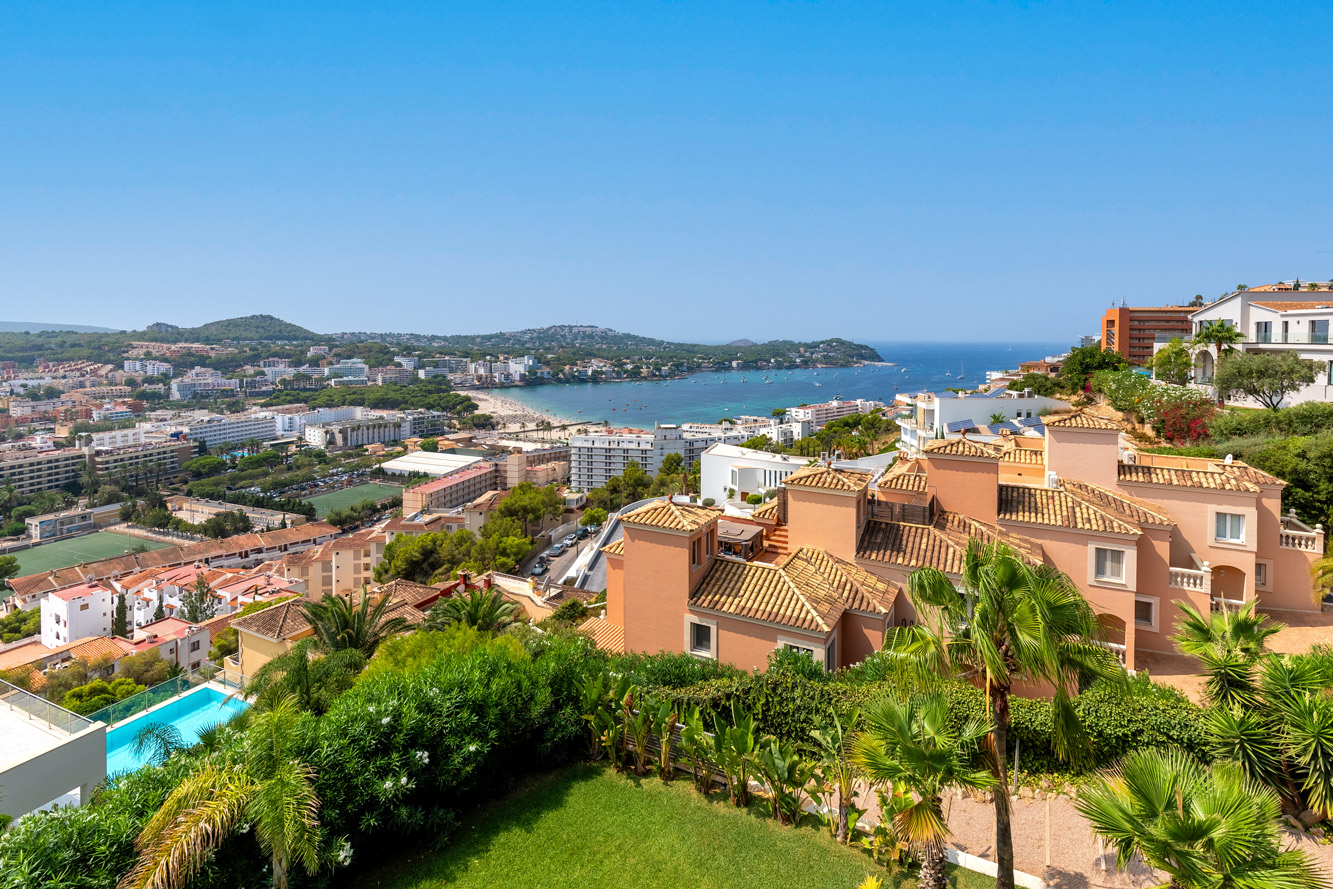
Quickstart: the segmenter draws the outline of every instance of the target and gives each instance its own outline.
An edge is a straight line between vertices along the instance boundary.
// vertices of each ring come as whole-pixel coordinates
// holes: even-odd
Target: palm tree
[[[265,663],[249,681],[244,694],[254,698],[258,709],[271,709],[278,701],[291,698],[301,710],[322,714],[328,710],[339,696],[350,688],[367,663],[367,657],[358,650],[352,647],[319,655],[314,639],[306,639],[298,643],[287,652]]]
[[[1225,355],[1233,351],[1235,346],[1245,340],[1245,336],[1242,331],[1220,319],[1214,319],[1204,323],[1196,334],[1191,338],[1191,345],[1200,348],[1214,347],[1216,351],[1216,363],[1220,365]]]
[[[1266,649],[1265,640],[1285,627],[1255,612],[1256,602],[1252,601],[1235,610],[1223,609],[1205,616],[1187,602],[1179,601],[1178,605],[1181,615],[1176,634],[1172,638],[1181,653],[1195,657],[1201,662],[1207,675],[1205,690],[1210,703],[1223,706],[1252,706],[1256,701],[1255,669]]]
[[[903,787],[913,795],[914,801],[893,814],[896,831],[921,856],[921,889],[945,889],[947,883],[943,840],[950,834],[943,812],[943,792],[950,787],[979,789],[993,786],[996,779],[990,770],[979,766],[979,745],[988,731],[981,719],[973,719],[956,731],[950,729],[947,702],[943,695],[935,691],[901,700],[886,699],[868,708],[865,714],[866,727],[852,738],[852,760],[875,787]]]
[[[428,630],[443,630],[458,622],[485,632],[498,633],[516,621],[519,609],[516,603],[505,601],[502,592],[497,589],[479,589],[460,593],[441,601],[431,609],[423,626]]]
[[[1115,846],[1118,866],[1123,868],[1135,855],[1169,875],[1172,889],[1216,889],[1220,887],[1244,887],[1248,889],[1313,889],[1330,885],[1302,851],[1284,851],[1279,825],[1279,799],[1271,789],[1247,778],[1236,764],[1219,762],[1205,768],[1183,752],[1146,749],[1129,753],[1115,769],[1096,778],[1079,796],[1075,804],[1097,833]]]
[[[222,761],[209,759],[181,782],[144,827],[136,842],[140,857],[132,871],[121,881],[119,889],[174,889],[188,885],[190,879],[227,838],[244,825],[252,826],[259,845],[271,860],[273,889],[288,889],[288,869],[297,862],[313,875],[317,869],[319,836],[318,801],[313,785],[313,770],[296,757],[299,712],[292,702],[284,701],[252,720],[241,749]]]
[[[1333,556],[1326,556],[1314,562],[1311,566],[1312,577],[1314,582],[1312,588],[1312,602],[1318,606],[1333,590]]]
[[[969,543],[960,580],[961,591],[947,575],[932,566],[915,570],[908,578],[908,594],[916,608],[919,624],[895,629],[884,641],[887,656],[925,681],[937,676],[964,675],[983,681],[992,714],[988,745],[998,786],[994,795],[996,813],[997,889],[1014,889],[1010,803],[1005,782],[1010,695],[1014,684],[1031,681],[1048,683],[1053,687],[1052,738],[1055,753],[1065,760],[1084,759],[1090,745],[1068,693],[1084,679],[1123,677],[1123,669],[1110,650],[1094,642],[1100,625],[1085,599],[1066,576],[1047,566],[1031,566],[1003,543],[982,544],[974,539]]]
[[[388,613],[393,606],[386,595],[372,606],[368,592],[363,585],[360,603],[353,605],[351,596],[330,595],[317,602],[303,603],[303,611],[314,632],[318,647],[326,653],[347,650],[356,650],[368,659],[373,656],[379,645],[388,638],[406,629],[409,625],[404,617],[388,617]]]

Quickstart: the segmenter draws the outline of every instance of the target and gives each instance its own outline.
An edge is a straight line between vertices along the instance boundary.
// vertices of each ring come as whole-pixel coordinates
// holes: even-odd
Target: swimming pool
[[[213,725],[228,721],[250,705],[238,698],[233,698],[213,687],[203,686],[182,696],[112,728],[107,734],[107,776],[113,776],[137,769],[148,762],[147,756],[138,754],[134,750],[134,740],[142,729],[151,724],[170,724],[176,728],[187,746],[197,743],[201,731]]]

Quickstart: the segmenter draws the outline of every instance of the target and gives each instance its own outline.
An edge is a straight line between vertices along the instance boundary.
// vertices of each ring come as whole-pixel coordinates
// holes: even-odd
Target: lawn
[[[315,505],[318,518],[323,518],[332,510],[350,507],[367,500],[385,500],[402,494],[403,486],[375,483],[366,483],[309,498],[305,501]]]
[[[20,576],[66,567],[110,557],[123,555],[125,551],[141,544],[151,551],[173,545],[110,531],[100,531],[88,535],[41,545],[14,553],[18,560],[20,568]]]
[[[400,844],[400,859],[377,869],[348,873],[342,885],[380,889],[491,889],[502,886],[586,889],[764,889],[768,887],[855,889],[870,872],[882,875],[886,887],[913,888],[916,882],[900,873],[889,875],[862,851],[839,846],[821,828],[779,828],[760,803],[747,812],[731,808],[719,792],[705,800],[687,779],[665,784],[656,779],[635,779],[595,766],[577,766],[544,777],[475,814],[462,818],[458,831],[442,851],[428,852],[429,842]],[[958,889],[984,889],[995,881],[969,872],[952,871],[950,883]]]

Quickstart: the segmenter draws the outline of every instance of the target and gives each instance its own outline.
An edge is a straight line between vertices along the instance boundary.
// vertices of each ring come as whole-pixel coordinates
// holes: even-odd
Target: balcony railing
[[[1210,588],[1211,573],[1207,568],[1207,563],[1204,563],[1205,567],[1201,569],[1194,569],[1169,567],[1169,586],[1175,588],[1198,592],[1207,592]]]
[[[1112,651],[1117,657],[1123,667],[1126,663],[1127,649],[1126,645],[1107,641],[1098,640],[1094,640],[1094,644]]]
[[[1318,524],[1312,529],[1299,520],[1293,510],[1287,515],[1282,517],[1279,535],[1279,543],[1281,547],[1320,554],[1324,553],[1324,531],[1322,524]]]
[[[1259,344],[1314,344],[1323,345],[1329,343],[1329,334],[1325,332],[1316,332],[1277,334],[1270,332],[1257,332],[1249,342]]]
[[[83,731],[93,725],[93,721],[48,701],[41,697],[0,679],[0,705],[11,710],[27,714],[32,720],[46,724],[48,728],[62,731],[71,736]]]

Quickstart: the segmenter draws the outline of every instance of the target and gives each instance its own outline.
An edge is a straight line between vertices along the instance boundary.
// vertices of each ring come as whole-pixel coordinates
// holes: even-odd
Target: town
[[[7,577],[0,665],[9,704],[3,807],[8,816],[94,800],[99,786],[172,755],[142,743],[145,726],[172,726],[182,745],[202,713],[228,718],[295,692],[299,707],[323,713],[353,691],[355,675],[466,629],[544,648],[583,641],[600,652],[587,683],[625,658],[682,658],[679,680],[640,666],[640,694],[664,703],[715,677],[788,675],[821,694],[887,680],[891,653],[922,644],[922,633],[967,634],[929,583],[983,597],[986,571],[1028,572],[1075,602],[1059,644],[1085,645],[1077,670],[1104,683],[1130,676],[1101,706],[1154,712],[1143,746],[1096,735],[1083,769],[1153,745],[1197,744],[1206,708],[1234,698],[1260,703],[1272,651],[1324,671],[1333,632],[1325,526],[1333,506],[1324,486],[1286,459],[1333,436],[1328,338],[1333,286],[1292,280],[1177,306],[1114,307],[1070,350],[987,373],[984,385],[788,406],[768,413],[639,428],[550,420],[517,404],[481,419],[490,389],[549,374],[530,354],[478,360],[397,355],[382,367],[311,344],[302,361],[267,355],[227,376],[199,365],[181,373],[167,358],[227,353],[228,345],[128,342],[120,367],[88,361],[5,363],[0,457],[0,571]],[[592,753],[639,770],[652,735],[664,775],[670,721],[642,736],[610,687],[583,702],[594,725]],[[1041,777],[1045,762],[1066,759],[1053,739],[1018,733],[1031,759],[1011,766],[1076,819],[1096,819],[1084,781]],[[775,776],[756,758],[754,778],[780,818],[800,818],[801,800],[837,792],[842,814],[871,807],[865,790]],[[986,680],[1005,693],[1060,705],[1070,665],[1035,663]],[[1313,762],[1301,760],[1307,783],[1283,790],[1306,832],[1322,820]],[[795,725],[759,722],[787,760],[824,715],[806,711]],[[1049,842],[1008,851],[1017,873],[1042,872]],[[955,651],[935,668],[967,675],[967,660]],[[955,803],[979,808],[1002,794],[994,787]],[[722,756],[716,777],[738,795],[738,780]],[[362,396],[327,406],[326,392]],[[1233,639],[1239,621],[1255,639]]]

